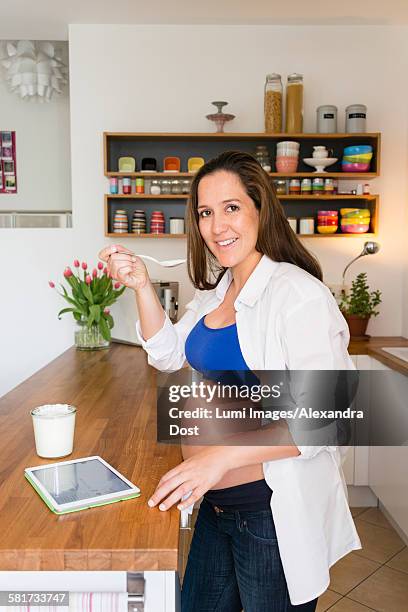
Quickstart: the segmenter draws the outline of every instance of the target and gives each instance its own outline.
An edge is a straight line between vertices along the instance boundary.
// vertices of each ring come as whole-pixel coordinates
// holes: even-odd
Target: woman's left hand
[[[148,503],[149,507],[153,507],[160,503],[159,510],[167,510],[180,501],[182,497],[191,491],[192,492],[186,500],[177,506],[180,511],[186,508],[202,497],[202,495],[218,483],[228,470],[230,469],[226,463],[225,450],[218,447],[209,447],[189,458],[168,472],[161,478],[155,491]]]

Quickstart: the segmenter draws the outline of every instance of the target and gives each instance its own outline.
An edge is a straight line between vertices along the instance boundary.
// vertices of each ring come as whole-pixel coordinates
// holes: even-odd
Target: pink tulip
[[[108,315],[109,313],[110,315],[110,310],[109,308],[105,308],[104,310],[104,314]]]
[[[52,287],[52,289],[56,287],[55,286],[54,282],[50,281],[48,282],[50,283],[48,283],[51,289]]]
[[[79,260],[75,259],[74,262],[74,267],[78,268],[79,266],[80,268],[80,264]]]
[[[88,267],[86,262],[82,262],[82,269],[84,270],[88,269],[86,268]]]
[[[108,271],[106,266],[103,271],[105,275],[108,275]]]
[[[102,262],[98,262],[98,266],[97,266],[99,270],[102,270],[103,268],[103,264]]]
[[[92,277],[95,278],[96,278],[98,273],[96,269],[94,268],[92,272]]]
[[[69,278],[69,277],[73,276],[73,273],[70,267],[66,267],[63,274],[65,278]]]
[[[119,289],[121,285],[119,284],[121,283],[117,282],[114,284],[114,288],[117,289]]]

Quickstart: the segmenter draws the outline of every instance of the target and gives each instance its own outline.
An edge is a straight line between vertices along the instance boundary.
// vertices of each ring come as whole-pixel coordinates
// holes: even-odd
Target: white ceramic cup
[[[49,458],[57,458],[66,456],[72,453],[73,448],[76,408],[67,404],[46,404],[33,409],[31,412],[33,423],[36,448],[36,452],[40,457]]]

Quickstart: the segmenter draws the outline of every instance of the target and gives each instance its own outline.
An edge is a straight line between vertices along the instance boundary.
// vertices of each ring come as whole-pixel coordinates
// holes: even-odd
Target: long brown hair
[[[187,229],[187,248],[188,270],[189,277],[195,287],[199,289],[214,289],[227,269],[219,266],[217,260],[208,248],[199,231],[198,198],[198,187],[200,182],[204,177],[219,171],[225,171],[233,173],[238,176],[248,195],[253,201],[259,213],[259,230],[256,246],[256,250],[275,261],[295,264],[322,281],[322,273],[320,265],[313,255],[304,247],[293,231],[288,222],[282,206],[277,197],[271,180],[255,158],[251,154],[235,151],[231,151],[223,153],[203,165],[195,176],[192,182],[186,213]]]

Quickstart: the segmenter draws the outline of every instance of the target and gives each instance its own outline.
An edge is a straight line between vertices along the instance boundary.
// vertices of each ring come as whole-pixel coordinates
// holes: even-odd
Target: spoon
[[[139,257],[145,259],[152,261],[162,266],[162,267],[166,267],[169,268],[178,266],[183,264],[187,261],[184,259],[177,259],[160,261],[151,256],[140,254],[138,254]]]

